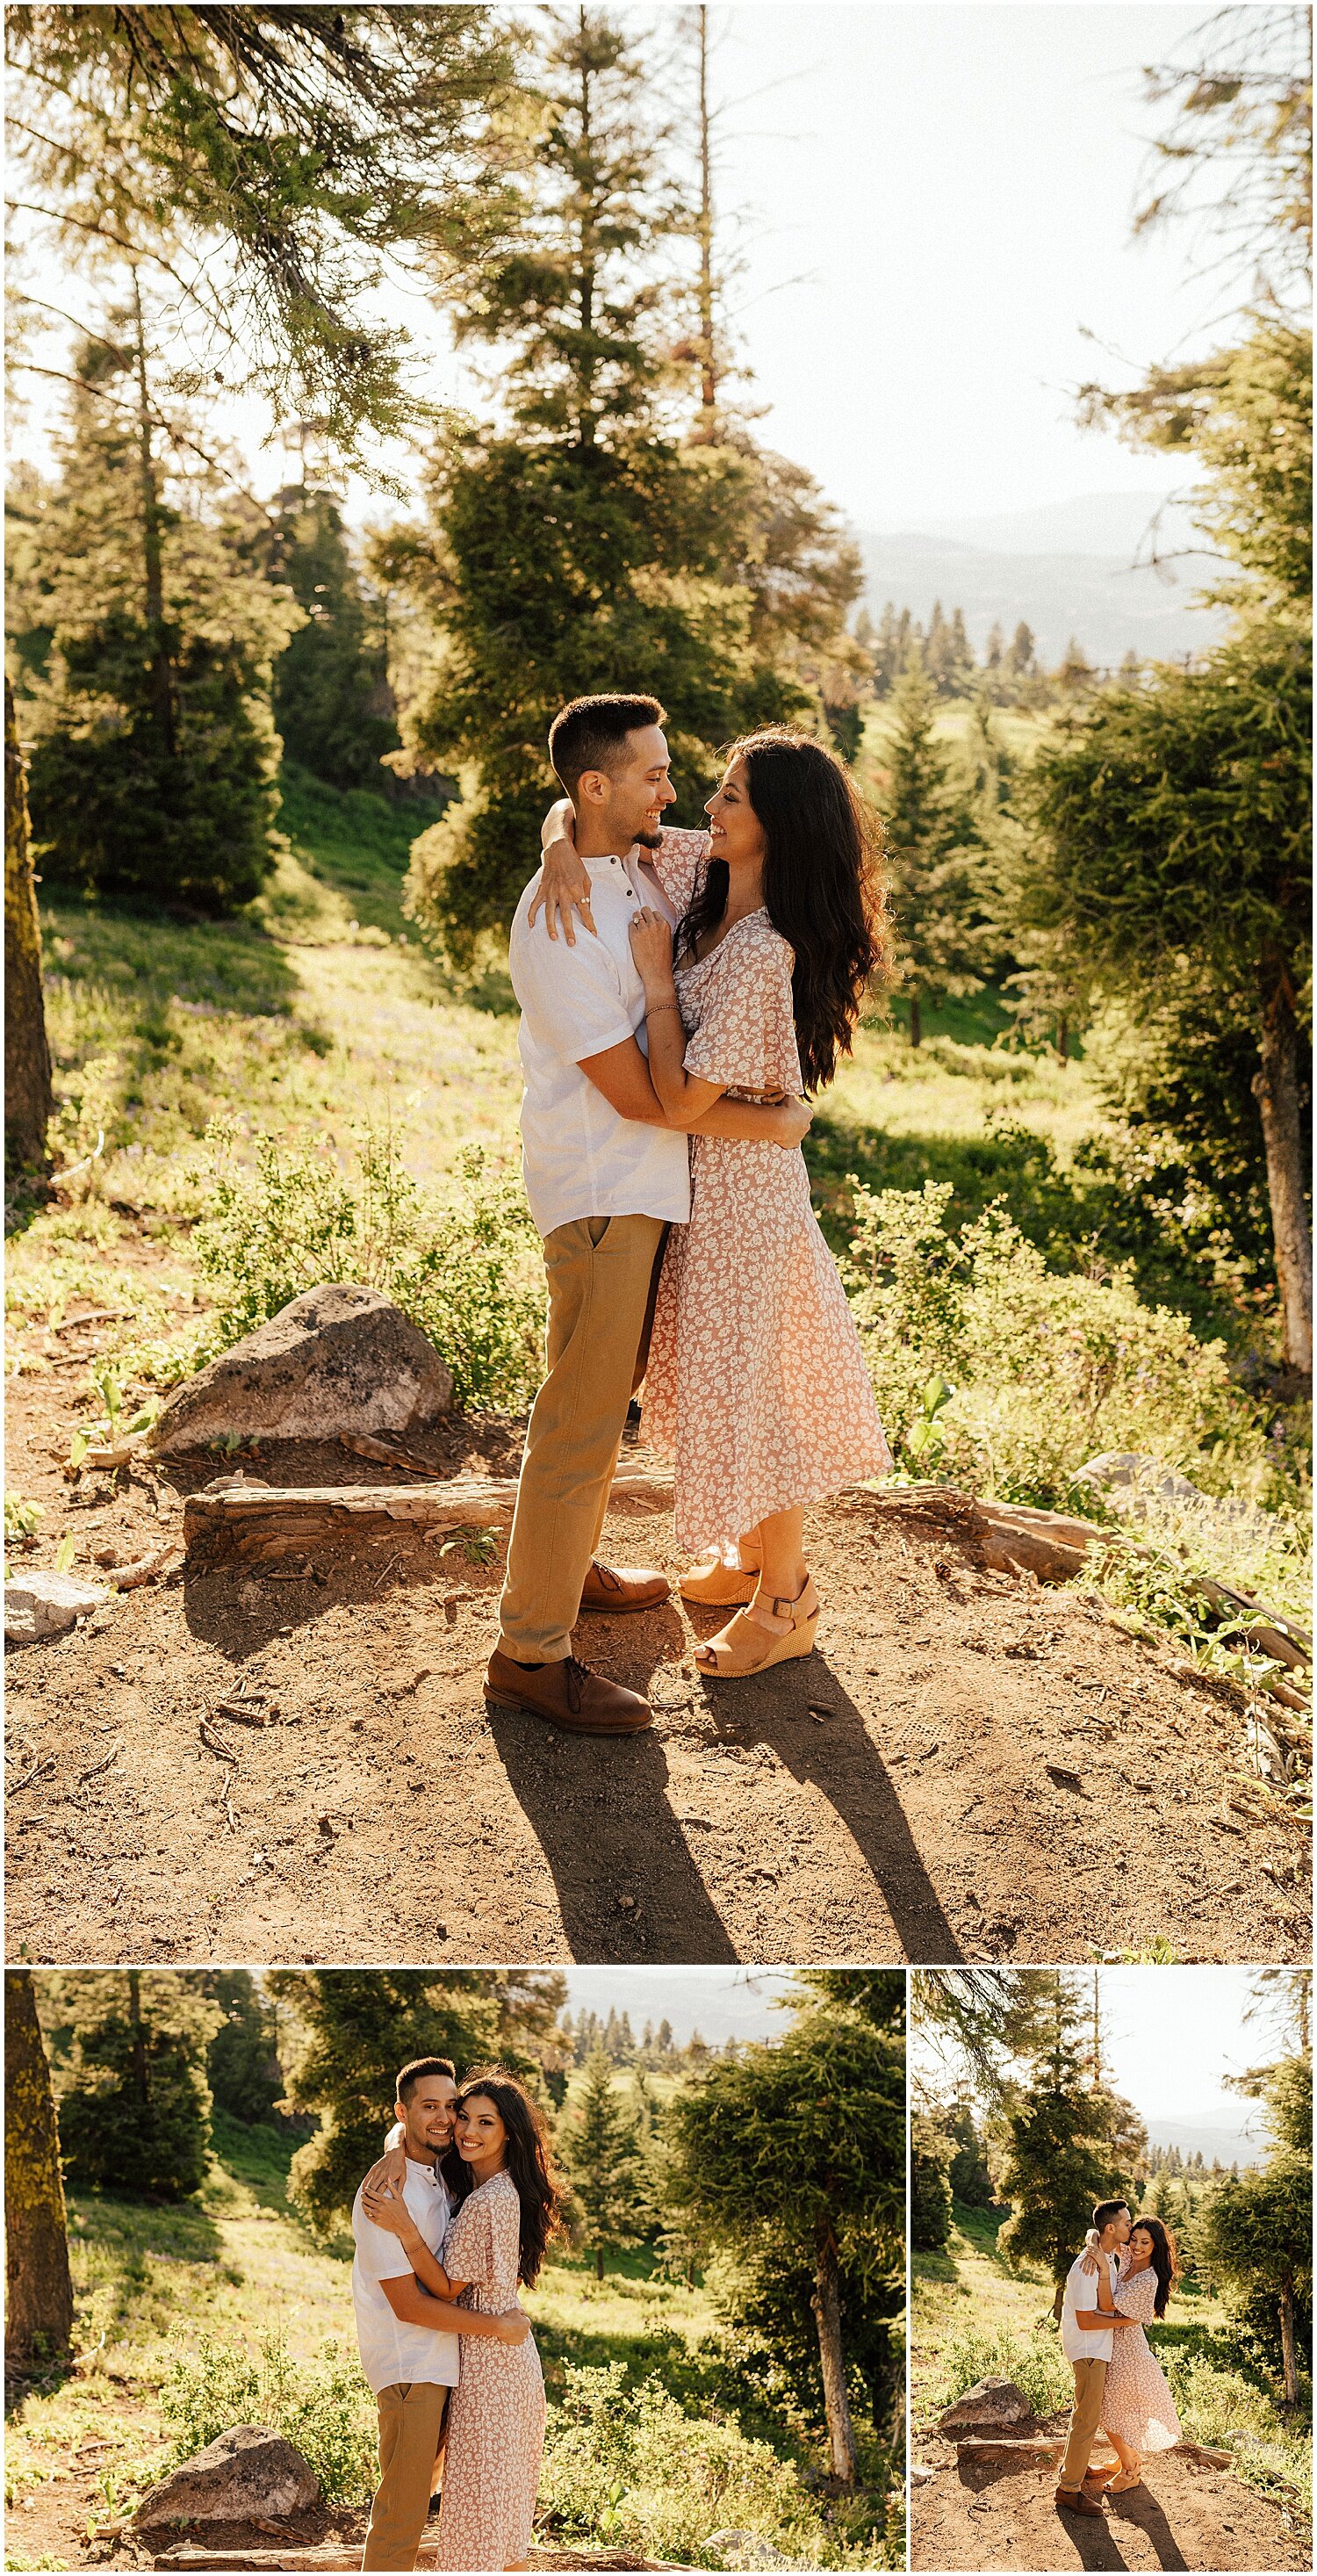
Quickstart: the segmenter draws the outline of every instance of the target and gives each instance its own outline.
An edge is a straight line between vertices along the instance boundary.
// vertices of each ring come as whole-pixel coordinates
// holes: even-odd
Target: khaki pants
[[[1075,2398],[1065,2451],[1058,2477],[1058,2485],[1068,2492],[1078,2491],[1088,2467],[1092,2447],[1100,2425],[1107,2368],[1106,2360],[1094,2358],[1075,2361],[1072,2365],[1075,2379]]]
[[[665,1223],[652,1217],[621,1215],[577,1220],[550,1233],[543,1244],[549,1295],[546,1354],[547,1372],[530,1417],[500,1608],[500,1647],[513,1659],[528,1664],[562,1661],[569,1655],[585,1577],[601,1534],[630,1398],[643,1379]]]
[[[362,2563],[363,2569],[399,2571],[413,2568],[429,2511],[449,2389],[443,2385],[423,2382],[390,2385],[377,2393],[381,2480],[373,2501]]]

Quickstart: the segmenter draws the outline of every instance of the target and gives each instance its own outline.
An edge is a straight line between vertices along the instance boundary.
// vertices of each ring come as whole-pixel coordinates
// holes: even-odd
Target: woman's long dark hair
[[[516,2189],[520,2205],[518,2280],[528,2287],[533,2286],[543,2262],[547,2245],[558,2224],[561,2196],[553,2171],[547,2137],[539,2112],[519,2080],[502,2066],[475,2069],[463,2081],[453,2106],[455,2115],[475,2096],[484,2096],[493,2101],[506,2130],[505,2168]],[[478,2185],[454,2144],[441,2161],[441,2170],[455,2204],[463,2201]]]
[[[766,838],[762,893],[770,921],[794,952],[793,1009],[804,1087],[812,1093],[832,1080],[839,1052],[847,1054],[867,987],[890,972],[880,828],[838,759],[811,737],[783,727],[768,727],[744,736],[731,746],[726,759],[744,759],[750,804]],[[730,879],[726,861],[714,859],[678,930],[675,946],[679,958],[722,922]]]
[[[1132,2222],[1131,2237],[1135,2231],[1141,2229],[1150,2235],[1153,2248],[1151,2262],[1157,2281],[1154,2310],[1155,2316],[1160,2319],[1164,2316],[1172,2288],[1179,2275],[1177,2252],[1173,2239],[1161,2219],[1155,2216],[1139,2216]]]

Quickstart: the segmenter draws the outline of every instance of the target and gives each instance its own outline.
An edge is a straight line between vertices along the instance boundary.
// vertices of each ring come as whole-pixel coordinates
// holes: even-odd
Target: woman
[[[1121,2262],[1121,2275],[1113,2297],[1121,2314],[1139,2320],[1134,2329],[1115,2332],[1104,2385],[1102,2426],[1119,2460],[1119,2473],[1104,2482],[1108,2495],[1123,2493],[1141,2484],[1143,2456],[1173,2447],[1181,2437],[1180,2424],[1168,2383],[1148,2344],[1144,2327],[1155,2318],[1163,2318],[1178,2270],[1173,2242],[1159,2217],[1136,2220]]]
[[[821,1606],[803,1554],[803,1508],[853,1481],[889,1473],[892,1464],[852,1316],[810,1203],[808,1176],[800,1150],[693,1137],[691,1220],[671,1230],[660,1278],[643,1403],[645,1435],[675,1462],[676,1537],[683,1551],[709,1555],[680,1585],[688,1602],[742,1607],[720,1633],[695,1650],[700,1669],[716,1679],[740,1679],[812,1650]],[[645,988],[650,1076],[664,1110],[704,1113],[723,1093],[759,1099],[821,1088],[850,1044],[865,991],[886,962],[875,831],[840,762],[809,737],[770,727],[735,744],[720,787],[708,803],[709,834],[665,830],[648,860],[680,923],[675,935],[658,909],[643,907],[632,926],[633,953]],[[556,807],[546,826],[545,891],[573,898],[581,872],[566,833],[571,807]]]
[[[397,2236],[418,2280],[436,2295],[486,2314],[505,2314],[516,2304],[518,2283],[533,2286],[558,2214],[559,2199],[538,2114],[519,2082],[501,2068],[468,2076],[454,2103],[455,2173],[445,2159],[445,2176],[460,2197],[437,2260],[423,2240],[400,2193],[406,2158],[395,2145],[364,2186],[363,2206],[373,2222]],[[527,2568],[545,2425],[544,2381],[534,2339],[513,2347],[469,2338],[463,2344],[461,2375],[450,2401],[437,2559],[441,2569],[518,2570]]]

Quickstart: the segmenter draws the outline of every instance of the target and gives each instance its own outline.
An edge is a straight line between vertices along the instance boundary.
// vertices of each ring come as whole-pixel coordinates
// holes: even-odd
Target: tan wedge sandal
[[[721,1552],[711,1561],[702,1562],[680,1578],[678,1589],[683,1599],[697,1606],[710,1607],[748,1605],[754,1598],[759,1582],[759,1564],[748,1559],[744,1565],[731,1564]]]
[[[821,1604],[812,1580],[809,1576],[797,1600],[774,1598],[770,1606],[775,1617],[791,1619],[792,1625],[786,1633],[773,1632],[741,1610],[718,1635],[695,1648],[697,1667],[710,1677],[722,1679],[741,1678],[760,1673],[785,1660],[807,1656],[813,1650]]]

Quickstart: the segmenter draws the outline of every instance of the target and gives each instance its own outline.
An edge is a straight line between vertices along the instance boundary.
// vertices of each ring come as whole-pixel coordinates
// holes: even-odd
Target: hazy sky
[[[1072,388],[1092,372],[1119,380],[1200,335],[1211,310],[1206,289],[1185,282],[1189,247],[1178,235],[1132,244],[1128,230],[1139,170],[1156,115],[1142,103],[1140,71],[1202,22],[1202,7],[982,0],[954,7],[904,0],[733,2],[712,8],[715,96],[725,104],[719,190],[723,207],[748,209],[740,325],[764,414],[758,434],[810,468],[858,527],[901,528],[1031,507],[1093,492],[1170,490],[1184,470],[1075,427]],[[473,378],[419,298],[390,302],[428,347],[427,388],[439,397],[479,401]],[[621,14],[646,33],[657,67],[683,44],[681,11],[622,3]],[[25,380],[33,413],[12,428],[16,447],[39,454],[53,389]],[[271,490],[288,468],[275,448],[255,465],[258,487]],[[254,410],[232,424],[251,446],[263,426]],[[664,86],[680,118],[690,95],[672,74]],[[354,491],[352,516],[381,506]]]
[[[1114,2088],[1134,2104],[1151,2131],[1168,2122],[1200,2122],[1244,2130],[1261,2140],[1265,2132],[1256,2106],[1225,2089],[1224,2078],[1266,2061],[1277,2052],[1274,2031],[1263,2021],[1244,2022],[1252,1991],[1252,1972],[1243,1968],[1133,1967],[1099,1970],[1104,2059]],[[936,2078],[937,2069],[917,2039],[914,2053]]]
[[[789,2026],[785,2015],[774,2007],[774,1998],[788,1991],[793,1981],[786,1974],[711,1967],[568,1968],[568,2008],[574,2016],[590,2008],[606,2019],[609,2009],[629,2012],[637,2039],[647,2019],[657,2025],[666,2015],[678,2044],[685,2044],[695,2027],[709,2043],[721,2043],[734,2036],[745,2040],[778,2036]]]
[[[711,12],[725,33],[715,62],[719,91],[730,103],[762,83],[782,83],[740,109],[729,107],[724,195],[758,201],[764,228],[752,254],[745,327],[759,391],[773,406],[763,434],[815,472],[858,525],[909,529],[938,519],[1020,509],[1094,490],[1169,488],[1184,472],[1074,426],[1072,388],[1086,377],[1163,359],[1211,314],[1204,288],[1186,285],[1187,245],[1175,234],[1132,243],[1129,222],[1154,113],[1141,101],[1141,65],[1174,49],[1205,12],[1180,6],[928,4],[923,0],[765,7],[750,1]],[[768,292],[803,271],[809,282]]]

